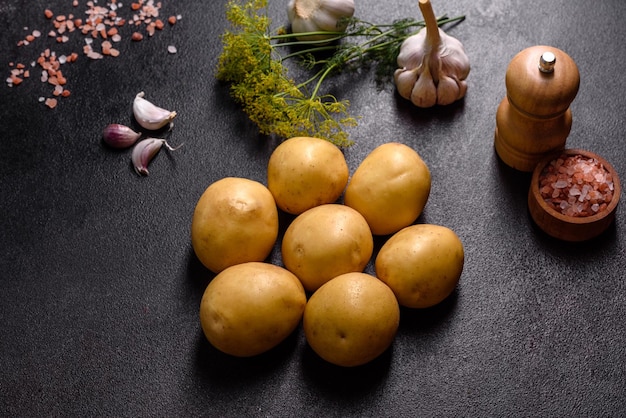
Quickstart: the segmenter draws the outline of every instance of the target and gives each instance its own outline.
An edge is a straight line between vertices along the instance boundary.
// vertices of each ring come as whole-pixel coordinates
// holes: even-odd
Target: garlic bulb
[[[401,46],[397,61],[399,67],[394,74],[395,83],[399,94],[419,107],[425,108],[437,105],[447,105],[464,97],[467,90],[466,79],[470,70],[470,63],[461,42],[447,34],[439,28],[429,0],[419,0],[419,5],[426,24],[417,34],[406,39]]]
[[[140,92],[136,96],[133,102],[133,113],[138,123],[144,128],[150,130],[157,130],[168,124],[172,125],[172,120],[176,117],[177,113],[174,111],[170,111],[157,106],[150,102],[144,98],[144,92]]]
[[[309,32],[316,32],[320,31],[333,32],[341,32],[345,30],[347,26],[347,20],[353,16],[355,9],[354,0],[290,0],[287,9],[288,17],[294,34]],[[333,37],[331,34],[316,34],[318,35],[296,36],[297,40],[323,41]]]

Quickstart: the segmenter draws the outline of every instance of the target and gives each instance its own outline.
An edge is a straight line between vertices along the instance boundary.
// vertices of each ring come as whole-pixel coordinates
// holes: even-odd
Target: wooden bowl
[[[565,150],[554,153],[542,160],[533,171],[528,197],[528,203],[530,214],[535,223],[545,232],[552,237],[565,241],[576,242],[584,241],[598,236],[609,227],[614,220],[621,193],[621,188],[617,172],[605,159],[591,152],[578,149],[565,149]],[[605,170],[613,176],[613,196],[606,209],[590,216],[574,216],[566,215],[555,209],[545,201],[540,192],[539,179],[545,167],[557,158],[564,154],[568,156],[580,155],[584,157],[594,158],[598,162],[604,166]]]

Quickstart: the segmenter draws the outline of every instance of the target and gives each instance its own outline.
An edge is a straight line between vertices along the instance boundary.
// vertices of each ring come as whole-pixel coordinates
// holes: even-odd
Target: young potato
[[[394,234],[381,248],[375,260],[375,269],[377,277],[391,288],[399,301],[400,305],[410,308],[427,308],[438,304],[451,294],[457,285],[463,269],[464,261],[464,248],[458,236],[450,229],[443,226],[428,224],[420,224],[407,227]]]
[[[413,223],[423,211],[430,193],[431,183],[430,171],[422,159],[412,148],[400,143],[386,143],[373,150],[361,163],[353,175],[346,189],[344,199],[345,204],[355,209],[365,217],[374,235],[389,235]]]
[[[343,192],[348,181],[349,171],[344,155],[338,147],[323,139],[311,137],[293,137],[280,144],[273,152],[269,159],[267,176],[269,189],[272,193],[279,208],[288,213],[298,215],[311,208],[324,204],[336,202]]]
[[[373,237],[366,221],[356,210],[340,204],[326,204],[309,209],[294,219],[285,232],[283,237],[281,250],[283,262],[286,268],[298,277],[307,291],[314,291],[329,280],[341,274],[351,272],[362,272],[371,258],[373,251]]]
[[[399,325],[400,313],[397,300],[390,288],[375,277],[364,273],[355,272],[344,274],[332,279],[317,290],[307,302],[303,318],[303,327],[307,341],[313,350],[326,361],[339,366],[352,367],[368,363],[383,353],[392,343]]]
[[[263,261],[268,257],[277,239],[278,233],[278,210],[272,195],[266,187],[258,182],[243,178],[227,177],[212,183],[205,191],[196,205],[191,224],[191,241],[195,253],[204,266],[215,273],[235,264],[252,261]]]
[[[291,273],[284,268],[267,263],[257,262],[250,262],[232,266],[222,271],[209,283],[202,297],[199,314],[202,329],[209,342],[221,351],[234,356],[243,357],[255,356],[269,350],[277,345],[290,335],[300,323],[306,303],[306,294],[299,280]]]

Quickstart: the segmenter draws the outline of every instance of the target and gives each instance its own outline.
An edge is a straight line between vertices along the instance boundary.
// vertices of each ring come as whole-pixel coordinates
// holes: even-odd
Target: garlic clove
[[[147,166],[161,148],[165,141],[161,139],[152,138],[148,138],[141,141],[134,147],[131,158],[135,171],[140,175],[148,175],[149,173]]]
[[[324,6],[320,9],[328,13],[327,14],[336,16],[345,17],[353,17],[355,10],[355,4],[354,0],[322,0],[322,5]]]
[[[397,89],[400,96],[406,99],[410,99],[411,97],[412,91],[418,77],[418,68],[410,69],[403,68],[401,69],[397,69],[394,74],[394,78]]]
[[[444,63],[442,70],[448,73],[453,72],[464,79],[469,75],[470,69],[470,63],[469,58],[465,51],[463,44],[457,39],[442,32],[444,34],[442,35],[443,39],[439,53]]]
[[[417,80],[413,87],[410,99],[416,106],[426,108],[434,106],[437,102],[437,87],[431,75],[428,67],[425,67],[424,70]]]
[[[292,24],[292,31],[295,33],[300,33],[315,32],[319,31],[319,28],[315,22],[311,20],[307,19],[301,19],[295,20]],[[321,36],[304,36],[300,37],[296,37],[296,39],[301,40],[322,40]]]
[[[402,44],[397,59],[397,63],[399,67],[410,68],[416,68],[421,65],[427,52],[424,47],[426,39],[426,28],[422,28],[418,33],[407,38]]]
[[[134,148],[131,157],[134,169],[140,175],[148,175],[149,173],[147,166],[150,162],[164,145],[169,151],[174,151],[181,147],[183,144],[176,147],[173,147],[168,144],[166,140],[157,138],[146,138],[138,143]]]
[[[337,16],[340,15],[341,11],[336,14],[327,10],[319,9],[313,14],[313,21],[316,25],[318,30],[333,32],[345,30],[345,25],[341,23]]]
[[[172,121],[177,115],[175,111],[170,111],[157,106],[144,98],[144,92],[140,92],[136,96],[133,102],[133,113],[138,123],[144,128],[150,130],[157,130],[169,124],[172,124]]]
[[[448,76],[442,75],[439,80],[437,88],[437,104],[442,105],[447,105],[452,103],[458,99],[460,90],[455,80]]]
[[[114,148],[127,148],[135,144],[140,137],[142,133],[137,133],[127,126],[119,124],[110,124],[104,128],[102,136],[103,139],[106,144]]]
[[[467,82],[464,80],[456,80],[457,84],[458,82],[459,90],[459,94],[458,99],[460,99],[464,97],[467,91]]]

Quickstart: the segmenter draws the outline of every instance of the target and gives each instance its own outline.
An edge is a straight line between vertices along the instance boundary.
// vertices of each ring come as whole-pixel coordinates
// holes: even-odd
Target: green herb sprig
[[[312,136],[325,139],[341,147],[347,147],[353,144],[346,129],[357,125],[357,119],[348,113],[349,102],[321,92],[322,86],[330,76],[345,71],[368,66],[375,67],[377,81],[379,85],[391,78],[396,67],[396,60],[401,44],[406,38],[425,26],[425,22],[412,19],[402,19],[389,24],[375,24],[351,18],[345,32],[323,32],[333,36],[320,46],[319,41],[306,41],[307,37],[321,32],[299,33],[297,38],[282,27],[273,30],[268,16],[261,12],[267,5],[267,0],[230,0],[227,5],[226,16],[232,27],[222,34],[223,49],[218,62],[216,77],[230,85],[231,96],[258,127],[261,134],[279,136],[285,138],[300,136]],[[286,61],[294,59],[312,73],[306,80],[298,83],[288,75]],[[439,25],[463,20],[464,16],[449,18],[445,16],[437,20]]]

